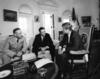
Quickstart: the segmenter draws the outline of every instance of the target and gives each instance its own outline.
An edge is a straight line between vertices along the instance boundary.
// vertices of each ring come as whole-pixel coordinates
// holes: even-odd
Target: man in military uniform
[[[13,31],[13,35],[10,35],[7,40],[5,46],[4,50],[6,54],[7,55],[11,58],[13,58],[17,56],[18,57],[20,57],[24,52],[25,54],[25,52],[27,48],[26,41],[24,37],[23,35],[22,37],[22,33],[20,28],[15,28]]]

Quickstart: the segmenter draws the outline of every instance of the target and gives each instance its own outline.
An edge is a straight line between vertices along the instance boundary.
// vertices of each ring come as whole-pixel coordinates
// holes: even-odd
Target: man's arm
[[[55,54],[55,47],[51,38],[49,34],[48,33],[49,44],[49,48],[51,52],[50,51],[52,59],[53,60],[54,60]]]
[[[34,52],[37,56],[38,46],[38,36],[36,35],[32,45],[32,52]]]
[[[6,54],[11,57],[14,57],[12,56],[16,55],[16,53],[10,50],[9,49],[10,37],[8,37],[5,42],[4,49],[3,49]]]
[[[48,33],[49,45],[51,48],[55,48],[52,40],[49,34]]]
[[[63,35],[63,39],[61,40],[59,45],[62,47],[66,46],[68,43],[68,36],[69,35],[65,34]]]
[[[25,37],[22,37],[23,42],[23,46],[22,50],[17,53],[17,56],[21,56],[22,54],[26,53],[27,47],[27,45]]]
[[[26,52],[27,48],[27,45],[25,37],[23,37],[23,45],[22,52]]]
[[[78,51],[76,50],[80,50],[80,46],[83,45],[81,43],[81,39],[79,34],[78,33],[74,33],[74,35],[72,39],[73,39],[72,45],[68,47],[67,48],[68,51],[73,50]]]

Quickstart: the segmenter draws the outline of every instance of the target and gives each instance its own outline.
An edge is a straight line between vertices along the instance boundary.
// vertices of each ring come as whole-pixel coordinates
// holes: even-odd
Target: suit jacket
[[[42,47],[49,46],[50,52],[52,56],[54,56],[55,46],[54,48],[53,42],[49,34],[47,32],[43,40],[42,39],[40,34],[36,35],[35,38],[34,42],[33,43],[33,47],[32,51],[36,53],[36,56],[37,54],[40,49],[38,48]]]
[[[66,45],[66,51],[75,50],[75,51],[83,49],[83,47],[80,35],[75,31],[72,31],[70,37],[70,41],[68,43],[68,35],[66,33],[63,38],[63,39],[60,43],[61,47],[62,46]]]

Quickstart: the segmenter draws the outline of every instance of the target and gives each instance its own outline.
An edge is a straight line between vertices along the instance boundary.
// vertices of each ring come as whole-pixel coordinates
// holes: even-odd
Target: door
[[[43,15],[43,25],[45,28],[46,32],[50,34],[51,38],[54,39],[55,38],[54,33],[54,15],[49,13],[45,13],[41,14]]]
[[[18,21],[19,25],[19,29],[20,27],[21,29],[23,33],[23,34],[26,38],[27,43],[29,44],[29,40],[32,38],[33,34],[33,26],[32,19],[32,15],[21,13],[20,12]]]

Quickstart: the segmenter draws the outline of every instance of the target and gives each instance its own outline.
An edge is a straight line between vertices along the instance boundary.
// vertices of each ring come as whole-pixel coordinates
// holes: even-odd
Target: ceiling
[[[34,0],[40,5],[47,5],[55,7],[58,7],[58,3],[54,0]]]
[[[33,0],[35,1],[39,4],[44,5],[49,5],[58,7],[59,6],[65,6],[70,4],[75,5],[80,4],[84,4],[84,3],[88,4],[92,1],[94,0]]]

